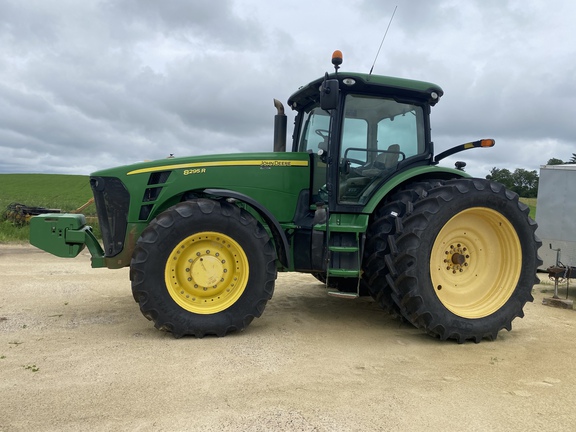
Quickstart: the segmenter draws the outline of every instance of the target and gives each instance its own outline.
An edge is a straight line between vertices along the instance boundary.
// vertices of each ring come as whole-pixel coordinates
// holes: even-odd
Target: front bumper
[[[49,214],[32,217],[30,221],[30,243],[36,247],[59,257],[68,258],[76,257],[87,246],[92,256],[92,267],[106,267],[104,252],[98,241],[94,235],[91,226],[86,225],[86,220],[84,215],[80,214]]]

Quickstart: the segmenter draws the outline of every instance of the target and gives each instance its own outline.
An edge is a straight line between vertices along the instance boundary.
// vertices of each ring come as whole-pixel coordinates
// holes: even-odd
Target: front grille
[[[126,233],[130,197],[129,193],[122,182],[118,178],[110,177],[91,177],[90,182],[92,188],[97,210],[99,223],[103,241],[105,253],[107,257],[112,257],[118,254],[123,250]]]
[[[148,183],[148,185],[153,185],[165,183],[168,179],[172,171],[162,171],[160,172],[155,172],[151,174]]]
[[[159,197],[164,185],[168,180],[172,171],[162,171],[160,172],[155,172],[151,174],[148,180],[148,188],[144,192],[142,199],[142,203],[154,203]],[[139,220],[144,221],[148,220],[154,206],[154,204],[145,204],[140,207]]]
[[[145,205],[141,206],[140,212],[139,215],[139,220],[145,221],[148,220],[154,206],[153,204],[147,204],[149,205]]]
[[[154,188],[149,188],[145,190],[144,195],[142,201],[145,202],[156,201],[156,200],[160,194],[162,187],[158,187]]]

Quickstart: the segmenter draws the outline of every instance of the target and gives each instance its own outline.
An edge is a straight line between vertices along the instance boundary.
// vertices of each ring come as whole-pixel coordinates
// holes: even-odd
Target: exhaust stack
[[[284,112],[284,107],[282,103],[278,100],[274,98],[274,105],[278,112],[274,118],[274,152],[285,152],[286,150],[287,119],[287,118]]]

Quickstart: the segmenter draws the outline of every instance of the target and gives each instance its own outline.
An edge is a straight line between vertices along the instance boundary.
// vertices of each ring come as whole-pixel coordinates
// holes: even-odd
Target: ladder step
[[[334,297],[346,299],[355,299],[359,297],[357,293],[344,292],[338,291],[328,291],[328,295]]]
[[[329,250],[333,252],[350,253],[358,252],[358,250],[359,250],[357,246],[329,246]]]
[[[341,232],[360,233],[365,231],[366,227],[363,225],[330,225],[330,231],[335,232]],[[326,223],[322,224],[317,224],[313,226],[313,229],[317,231],[326,231]]]
[[[335,232],[352,232],[356,233],[365,231],[365,227],[361,225],[330,225],[330,231]]]
[[[360,274],[359,270],[353,270],[341,269],[329,268],[327,271],[328,276],[339,277],[353,277],[357,278],[361,275]]]

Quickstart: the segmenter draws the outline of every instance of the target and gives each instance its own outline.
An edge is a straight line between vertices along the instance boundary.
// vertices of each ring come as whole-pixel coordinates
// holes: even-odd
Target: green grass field
[[[74,211],[86,203],[92,196],[88,176],[72,175],[36,174],[0,174],[0,214],[2,214],[8,205],[15,202],[31,206],[61,209],[64,212]],[[28,226],[20,227],[14,226],[11,222],[0,220],[0,243],[15,242],[26,243],[29,238],[29,230]],[[98,235],[97,222],[92,219],[96,214],[96,207],[92,204],[81,212],[90,218],[89,223],[94,226],[96,235]],[[536,208],[536,198],[521,198],[521,201],[530,206],[530,216],[535,220]]]
[[[77,175],[24,174],[0,174],[0,214],[3,214],[8,205],[15,202],[29,206],[61,209],[63,213],[76,210],[92,198],[92,192],[89,183],[89,177]],[[19,227],[15,226],[9,221],[0,220],[0,243],[15,242],[28,242],[29,236],[29,226]],[[87,216],[95,216],[96,210],[94,204],[92,204],[81,212]],[[89,224],[96,225],[91,220]]]
[[[520,201],[529,206],[530,210],[530,217],[535,220],[536,218],[536,210],[537,198],[520,198]]]

